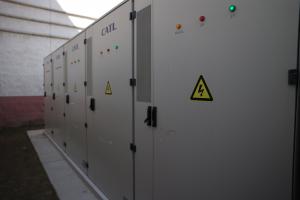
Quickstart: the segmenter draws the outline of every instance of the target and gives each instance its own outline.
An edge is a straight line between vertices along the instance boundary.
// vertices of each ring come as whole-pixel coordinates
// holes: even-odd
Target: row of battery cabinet
[[[131,1],[126,1],[111,13],[78,35],[73,39],[46,58],[44,62],[45,82],[45,121],[47,134],[61,147],[71,159],[90,179],[103,193],[109,199],[133,199],[133,169],[132,156],[134,152],[129,148],[132,141],[132,123],[131,118],[132,110],[131,105],[132,90],[129,81],[132,76],[132,43],[131,36],[132,24],[129,17],[132,8]],[[111,26],[110,30],[102,34],[101,29],[106,30]]]
[[[286,75],[289,68],[296,68],[298,27],[298,2],[277,0],[264,2],[256,0],[240,2],[234,15],[226,9],[229,3],[224,1],[172,1],[162,0],[152,4],[153,11],[137,9],[137,34],[132,42],[132,25],[128,17],[132,5],[126,4],[98,22],[45,59],[46,128],[51,136],[89,177],[109,199],[132,200],[135,193],[137,200],[222,199],[242,199],[246,196],[250,199],[290,199],[292,178],[293,131],[295,88],[287,85]],[[158,106],[158,128],[148,128],[148,115],[152,110],[147,106]],[[136,62],[135,68],[136,87],[132,88],[128,83],[133,74],[132,51],[131,46],[134,42],[137,53],[141,53],[141,57],[133,55]],[[211,93],[209,102],[200,100],[204,78]],[[116,30],[102,36],[101,31],[115,22]],[[143,30],[153,38],[152,42],[146,37],[139,37]],[[152,26],[148,26],[149,14],[154,12]],[[199,23],[198,16],[206,16],[204,23]],[[153,58],[148,60],[146,56],[151,50]],[[133,154],[129,147],[133,150],[136,144],[136,153]],[[252,8],[258,8],[254,16]],[[131,155],[134,155],[134,167]],[[136,117],[132,120],[133,111]],[[140,1],[136,1],[136,9]]]

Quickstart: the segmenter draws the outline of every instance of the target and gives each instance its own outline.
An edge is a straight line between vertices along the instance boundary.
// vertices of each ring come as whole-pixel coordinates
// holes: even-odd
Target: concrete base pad
[[[48,176],[50,181],[55,189],[59,198],[62,200],[96,200],[98,199],[91,190],[79,176],[62,155],[53,145],[44,133],[44,130],[36,130],[32,131],[27,131],[28,135],[34,147],[45,170]]]

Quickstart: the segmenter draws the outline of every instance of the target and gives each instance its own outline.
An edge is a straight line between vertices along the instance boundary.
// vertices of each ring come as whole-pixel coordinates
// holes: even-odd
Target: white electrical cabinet
[[[226,1],[208,0],[204,1],[154,0],[151,6],[151,43],[152,47],[151,54],[152,80],[151,84],[152,94],[151,98],[152,112],[157,106],[157,127],[152,127],[154,180],[153,184],[153,200],[178,200],[185,199],[194,200],[205,199],[218,200],[288,199],[292,199],[294,135],[296,87],[288,84],[288,70],[297,68],[297,56],[299,2],[278,0],[272,1]],[[139,42],[143,43],[144,32],[139,33],[139,26],[146,26],[139,22],[139,16],[145,17],[145,9],[137,10],[137,96],[151,88],[143,88],[139,82],[145,82],[144,76],[139,76],[139,70],[145,70],[144,45],[140,47]],[[137,156],[143,147],[149,145],[150,140],[144,140],[143,127],[135,130],[136,134]],[[136,161],[139,166],[148,161],[148,156],[140,155]],[[148,199],[148,194],[140,194],[137,199]],[[135,176],[146,176],[141,172]],[[145,113],[144,109],[135,111]],[[146,170],[138,169],[142,172]]]
[[[59,48],[59,49],[55,51],[52,55],[53,71],[53,81],[54,79],[53,86],[53,100],[54,108],[53,113],[54,118],[53,119],[55,123],[52,125],[54,125],[53,130],[53,138],[58,145],[62,148],[64,148],[65,132],[65,122],[64,118],[65,112],[65,93],[64,86],[65,88],[65,83],[64,76],[65,78],[64,65],[63,48]]]
[[[66,96],[66,129],[66,147],[67,145],[66,151],[77,165],[86,173],[87,171],[87,148],[86,123],[86,103],[85,74],[86,69],[85,58],[85,32],[83,32],[65,45],[65,51],[67,70],[67,80],[66,87],[67,85]]]
[[[132,87],[128,84],[132,74],[132,24],[129,18],[129,14],[132,8],[132,2],[128,1],[112,12],[106,15],[100,20],[87,30],[87,52],[92,55],[88,57],[87,76],[87,87],[89,99],[87,104],[88,140],[88,147],[89,169],[88,173],[91,178],[106,195],[110,199],[133,199],[133,155],[129,148],[132,138],[133,130],[132,121]]]
[[[142,0],[128,1],[123,2],[49,56],[44,59],[45,83],[45,115],[46,131],[97,188],[110,200],[245,200],[295,200],[299,198],[296,193],[299,189],[297,172],[299,159],[297,138],[299,130],[297,90],[298,74],[299,1],[293,0],[240,1],[196,0]]]
[[[48,134],[50,134],[52,129],[52,112],[53,108],[52,95],[52,81],[53,83],[52,76],[52,70],[51,55],[50,55],[45,58],[43,63],[44,71],[44,102],[45,106],[44,110],[45,130]]]

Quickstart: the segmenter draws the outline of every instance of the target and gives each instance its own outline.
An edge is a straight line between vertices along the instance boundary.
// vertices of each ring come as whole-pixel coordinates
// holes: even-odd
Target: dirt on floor
[[[18,128],[5,128],[0,130],[0,199],[3,200],[58,200],[56,193],[50,182],[34,149],[26,133],[27,130],[40,129],[44,127],[20,127]]]

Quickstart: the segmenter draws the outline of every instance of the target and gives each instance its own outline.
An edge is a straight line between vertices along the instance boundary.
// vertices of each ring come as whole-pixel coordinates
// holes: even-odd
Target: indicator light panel
[[[176,24],[176,29],[179,30],[183,27],[182,26],[181,24]]]
[[[200,22],[204,22],[206,19],[206,17],[204,16],[200,16],[199,19]]]
[[[237,7],[234,5],[230,5],[228,8],[228,10],[232,13],[236,11]]]

